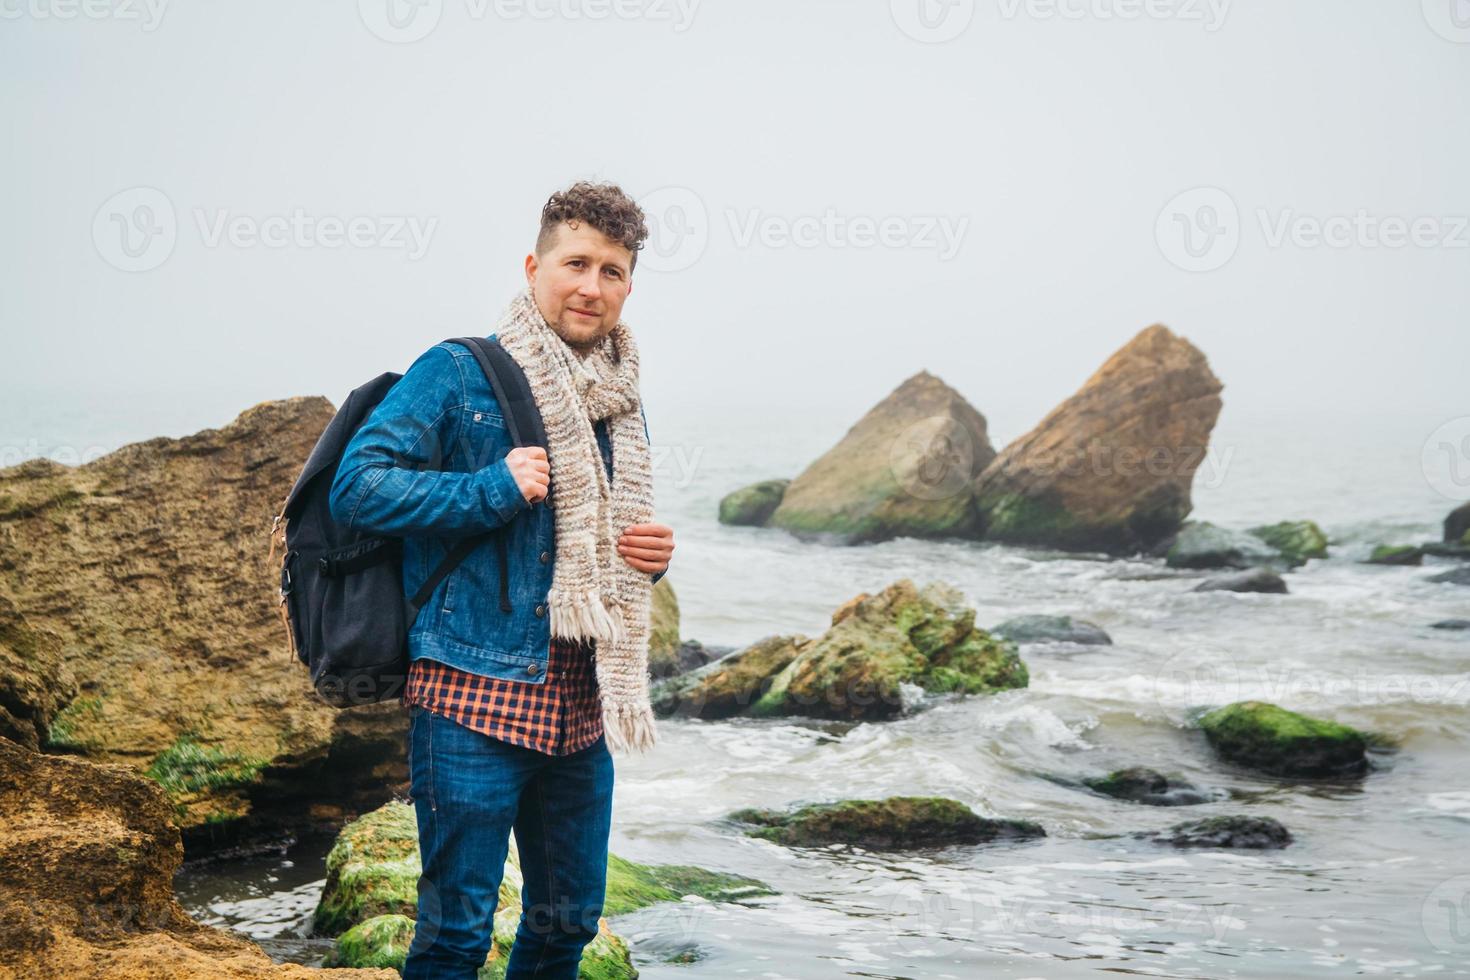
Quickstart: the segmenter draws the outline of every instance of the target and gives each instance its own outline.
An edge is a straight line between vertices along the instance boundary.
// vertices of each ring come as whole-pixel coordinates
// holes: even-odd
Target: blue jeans
[[[614,772],[605,738],[573,754],[554,756],[492,738],[419,706],[413,706],[408,739],[411,794],[417,817],[422,870],[418,883],[417,923],[402,975],[405,980],[473,980],[492,945],[492,923],[508,849],[508,835],[514,829],[523,875],[523,910],[506,972],[507,980],[577,977],[582,948],[596,936],[604,899]]]

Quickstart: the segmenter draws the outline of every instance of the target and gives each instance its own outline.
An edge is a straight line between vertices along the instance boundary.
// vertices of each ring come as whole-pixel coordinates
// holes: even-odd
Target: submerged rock
[[[1214,817],[1177,824],[1167,830],[1150,836],[1153,841],[1180,847],[1199,847],[1253,849],[1277,849],[1286,847],[1293,839],[1287,828],[1278,821],[1269,817],[1232,815]]]
[[[1235,763],[1276,775],[1303,777],[1361,776],[1367,771],[1367,735],[1348,726],[1296,713],[1265,702],[1245,701],[1215,709],[1202,717],[1198,723],[1212,747],[1224,758]]]
[[[1248,592],[1278,594],[1286,594],[1288,590],[1286,584],[1279,574],[1268,568],[1257,568],[1228,575],[1210,577],[1199,583],[1192,591],[1198,592],[1217,591]]]
[[[1199,349],[1160,324],[1144,329],[1109,358],[1073,396],[1049,413],[1035,428],[1006,447],[975,482],[975,501],[986,539],[1124,554],[1149,549],[1176,531],[1191,509],[1190,487],[1221,407],[1221,386]]]
[[[792,480],[786,479],[771,479],[757,482],[727,494],[719,503],[718,518],[721,524],[743,526],[764,526],[781,501]]]
[[[1211,801],[1215,796],[1181,779],[1171,779],[1156,770],[1144,767],[1131,767],[1112,772],[1105,776],[1084,779],[1083,783],[1095,792],[1115,798],[1155,806],[1172,806],[1193,805]]]
[[[1447,630],[1470,630],[1470,619],[1446,619],[1431,624],[1431,628]]]
[[[974,625],[975,610],[965,604],[962,593],[943,583],[930,583],[921,590],[904,578],[875,595],[861,594],[835,611],[832,626],[824,635],[800,645],[793,660],[772,679],[768,690],[750,709],[755,716],[791,715],[854,720],[880,720],[901,714],[913,701],[908,689],[923,693],[982,694],[1026,686],[1030,677],[1013,641],[996,638]]]
[[[1464,565],[1428,577],[1427,581],[1435,583],[1446,583],[1462,585],[1470,585],[1470,565]]]
[[[1424,552],[1416,546],[1410,545],[1379,545],[1374,547],[1366,563],[1389,565],[1408,566],[1417,566],[1422,564]]]
[[[1246,569],[1278,562],[1284,566],[1288,563],[1279,551],[1254,534],[1223,528],[1208,522],[1192,521],[1186,523],[1177,534],[1165,557],[1168,567],[1196,569],[1213,568],[1233,568]]]
[[[1111,645],[1112,639],[1102,628],[1091,622],[1064,615],[1031,614],[1014,617],[990,629],[990,634],[1021,643],[1054,642],[1067,642],[1086,645]]]
[[[791,846],[818,846],[835,843],[855,845],[871,849],[903,849],[986,843],[998,840],[1030,839],[1047,836],[1041,826],[1031,821],[983,818],[959,801],[938,797],[899,797],[876,800],[854,800],[804,806],[789,812],[754,809],[741,810],[730,815],[730,819],[753,826],[747,834]]]
[[[1296,567],[1313,558],[1327,558],[1329,544],[1327,536],[1315,522],[1310,520],[1279,522],[1275,524],[1250,528],[1249,533],[1259,538],[1269,546],[1277,550],[1290,566]]]
[[[985,418],[942,380],[923,370],[908,379],[861,418],[832,449],[816,460],[791,482],[767,524],[794,532],[829,535],[850,543],[877,541],[900,536],[925,537],[972,534],[978,528],[970,491],[972,481],[994,457]]]

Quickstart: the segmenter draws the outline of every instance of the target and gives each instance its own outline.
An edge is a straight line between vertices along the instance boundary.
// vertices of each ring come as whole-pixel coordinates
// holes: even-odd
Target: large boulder
[[[1470,546],[1470,500],[1454,509],[1445,517],[1443,524],[1443,542]]]
[[[1047,415],[1035,428],[1006,447],[978,478],[974,492],[986,539],[1124,554],[1151,548],[1175,531],[1191,510],[1191,485],[1221,407],[1221,384],[1198,349],[1160,324],[1146,328],[1116,352],[1072,396]]]
[[[675,677],[654,687],[651,698],[655,713],[662,717],[675,716],[717,720],[741,714],[753,706],[768,691],[774,677],[795,659],[800,649],[811,641],[799,636],[771,636],[698,669]]]
[[[154,977],[160,980],[323,977],[324,972],[295,964],[275,964],[261,948],[236,934],[194,922],[173,897],[174,876],[184,858],[179,832],[171,821],[173,806],[161,787],[124,766],[95,764],[82,760],[34,753],[8,739],[0,738],[0,975],[19,977]],[[330,974],[347,980],[396,980],[394,971],[369,970]]]
[[[787,479],[771,479],[757,482],[731,492],[721,499],[718,510],[718,518],[721,524],[743,526],[764,526],[781,501],[791,481]]]
[[[919,590],[910,579],[902,579],[875,595],[861,594],[835,611],[832,626],[820,637],[799,646],[796,657],[770,681],[769,689],[750,709],[755,716],[798,715],[849,720],[879,720],[901,714],[919,693],[985,694],[1028,685],[1028,673],[1013,641],[996,638],[974,625],[975,611],[955,588],[936,581]]]
[[[1042,826],[1030,821],[981,817],[960,801],[938,797],[898,797],[877,800],[853,800],[804,806],[790,811],[749,809],[733,812],[729,819],[748,826],[746,834],[791,846],[822,846],[832,844],[849,844],[871,849],[910,849],[986,843],[998,840],[1028,839],[1047,836]]]
[[[929,537],[972,534],[977,527],[970,494],[970,483],[994,457],[985,418],[943,381],[924,370],[908,379],[861,418],[836,445],[792,480],[767,524],[794,532],[829,535],[850,543],[877,541],[900,536]]]
[[[417,882],[421,865],[415,810],[411,804],[394,801],[344,826],[327,860],[327,880],[313,920],[316,933],[338,938],[328,965],[402,967],[412,936],[417,907]],[[769,888],[754,879],[689,866],[643,865],[609,854],[606,893],[598,937],[584,948],[580,975],[605,980],[636,976],[624,940],[609,929],[606,918],[659,903],[677,901],[690,894],[715,902],[772,894]],[[523,878],[515,838],[511,836],[494,918],[494,942],[480,976],[502,977],[521,915]]]
[[[278,610],[279,555],[269,561],[271,521],[334,410],[322,397],[259,403],[222,428],[133,443],[77,468],[39,459],[0,471],[0,655],[7,668],[3,686],[22,693],[7,725],[23,736],[28,725],[43,748],[131,766],[158,777],[174,801],[186,848],[192,851],[298,830],[315,831],[339,825],[345,811],[375,808],[407,780],[404,747],[407,717],[390,702],[340,712],[317,698],[304,665],[291,656]]]
[[[1199,725],[1216,752],[1229,761],[1271,774],[1294,777],[1328,777],[1361,776],[1368,770],[1366,754],[1369,736],[1345,725],[1296,713],[1265,702],[1245,701],[1215,709],[1200,718]]]

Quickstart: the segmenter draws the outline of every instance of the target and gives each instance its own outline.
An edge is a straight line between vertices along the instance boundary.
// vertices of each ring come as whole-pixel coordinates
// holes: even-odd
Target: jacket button
[[[475,413],[473,417],[475,421],[482,421],[482,413]]]
[[[534,610],[534,614],[539,618],[544,617],[545,613],[545,606],[538,604]]]
[[[539,674],[541,668],[539,664],[533,663],[527,667],[527,672],[533,676]]]
[[[539,561],[543,564],[549,563],[550,557],[549,552],[545,551],[542,551],[539,556]]]

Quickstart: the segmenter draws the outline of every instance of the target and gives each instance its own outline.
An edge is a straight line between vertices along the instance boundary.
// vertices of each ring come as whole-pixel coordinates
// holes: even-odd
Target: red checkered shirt
[[[565,755],[591,746],[603,733],[599,689],[595,672],[595,640],[575,641],[552,638],[545,681],[537,683],[498,679],[467,672],[425,657],[412,661],[402,700],[404,710],[416,704],[491,737],[551,755]]]

